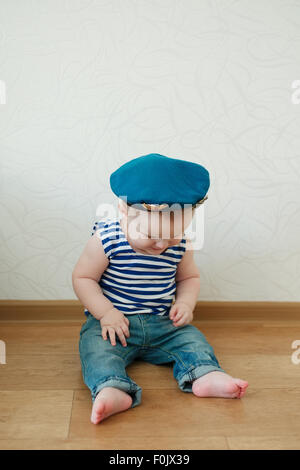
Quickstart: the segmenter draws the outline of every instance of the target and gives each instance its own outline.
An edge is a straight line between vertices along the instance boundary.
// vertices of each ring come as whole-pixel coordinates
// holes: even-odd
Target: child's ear
[[[138,209],[135,208],[131,206],[129,206],[121,199],[119,199],[118,204],[119,210],[123,215],[129,219],[135,219],[139,213]]]
[[[127,213],[129,218],[133,220],[138,216],[140,212],[139,211],[139,210],[131,206],[127,207]]]

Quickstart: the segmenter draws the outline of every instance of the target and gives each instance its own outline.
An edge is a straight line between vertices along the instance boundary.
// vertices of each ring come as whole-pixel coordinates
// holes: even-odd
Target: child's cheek
[[[142,236],[139,240],[139,242],[141,246],[142,247],[146,248],[150,248],[152,246],[153,242],[150,240],[146,238],[142,238]]]

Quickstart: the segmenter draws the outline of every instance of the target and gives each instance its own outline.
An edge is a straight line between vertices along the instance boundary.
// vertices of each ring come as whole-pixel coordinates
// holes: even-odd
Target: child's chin
[[[166,250],[159,249],[157,250],[155,249],[151,249],[149,250],[153,253],[159,254],[165,251]]]

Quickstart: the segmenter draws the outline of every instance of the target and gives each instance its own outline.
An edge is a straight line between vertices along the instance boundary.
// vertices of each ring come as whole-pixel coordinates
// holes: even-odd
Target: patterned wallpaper
[[[2,299],[77,299],[72,288],[71,273],[97,219],[96,208],[102,202],[118,204],[109,187],[109,174],[130,159],[153,152],[202,164],[210,171],[211,185],[205,207],[205,232],[203,249],[195,251],[195,259],[201,273],[202,287],[199,300],[300,301],[300,0],[0,0],[0,125],[1,185],[0,190],[1,244],[0,295]]]

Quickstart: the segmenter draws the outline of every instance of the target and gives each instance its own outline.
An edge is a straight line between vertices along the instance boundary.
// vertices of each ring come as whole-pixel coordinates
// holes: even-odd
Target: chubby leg
[[[158,364],[166,362],[175,362],[173,370],[174,376],[181,390],[187,392],[192,392],[199,397],[214,397],[241,398],[245,393],[248,383],[242,379],[231,377],[220,365],[215,355],[213,348],[208,342],[204,334],[197,328],[190,324],[179,327],[175,327],[170,319],[166,318],[154,319],[151,331],[151,348],[144,355],[146,360],[153,363]]]
[[[96,424],[113,414],[126,410],[127,408],[139,405],[141,401],[141,388],[127,375],[126,368],[133,360],[137,353],[136,345],[132,343],[132,338],[127,340],[127,345],[125,348],[118,340],[114,347],[109,340],[103,340],[101,332],[101,323],[93,317],[91,315],[82,327],[80,333],[79,349],[82,368],[83,379],[85,383],[91,391],[93,404],[91,415],[91,421]]]

